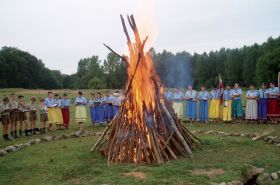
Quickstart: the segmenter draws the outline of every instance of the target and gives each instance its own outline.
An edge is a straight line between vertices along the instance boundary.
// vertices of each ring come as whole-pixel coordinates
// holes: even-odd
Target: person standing
[[[250,90],[247,91],[246,96],[247,100],[246,107],[246,121],[251,120],[257,120],[257,114],[258,110],[257,101],[258,95],[258,91],[256,91],[254,86],[252,83],[250,86]]]
[[[242,91],[240,87],[239,89],[239,84],[237,83],[234,84],[234,89],[231,91],[233,92],[232,95],[232,115],[237,121],[238,122],[240,123],[241,121],[242,116],[243,118],[243,111],[241,99],[242,97]]]
[[[65,129],[68,129],[69,128],[70,118],[70,107],[71,103],[70,99],[69,99],[67,94],[65,94],[67,93],[63,94],[63,98],[61,102],[61,110],[63,118],[63,122]]]
[[[41,134],[46,133],[45,129],[46,127],[46,123],[47,125],[48,119],[47,108],[45,104],[45,99],[41,99],[40,102],[40,119],[41,125],[40,132]]]
[[[105,105],[106,109],[105,108],[106,113],[106,121],[109,122],[113,119],[113,103],[115,99],[115,97],[111,94],[109,93],[111,92],[107,92],[105,100],[106,107]]]
[[[36,131],[35,127],[37,119],[37,108],[35,102],[36,102],[36,98],[35,97],[31,97],[30,102],[29,106],[28,104],[29,114],[30,127],[31,131],[30,129],[31,134],[36,135]]]
[[[24,130],[25,136],[29,136],[29,134],[31,131],[28,126],[27,118],[26,113],[27,111],[28,113],[28,105],[25,104],[24,97],[23,95],[19,95],[18,97],[19,103],[19,119],[20,127],[20,131],[19,131],[21,135],[21,131],[24,123]]]
[[[185,97],[187,101],[186,112],[186,114],[189,119],[191,123],[195,121],[196,117],[197,105],[197,93],[190,84],[188,87],[188,90],[186,92]]]
[[[4,96],[3,101],[0,105],[1,123],[2,121],[3,131],[3,139],[6,141],[12,140],[9,137],[8,132],[10,121],[10,110],[11,106],[10,108],[9,98]]]
[[[114,117],[116,116],[121,106],[122,102],[124,98],[119,92],[120,91],[117,91],[113,94],[115,98],[113,105],[114,109],[113,111],[114,113]]]
[[[47,108],[48,118],[48,131],[53,131],[51,130],[52,124],[55,124],[55,112],[54,105],[55,105],[53,93],[50,90],[48,93],[48,96],[45,100],[45,104]]]
[[[95,103],[96,99],[95,101],[96,97],[95,99],[95,94],[91,94],[90,99],[88,103],[89,103],[90,112],[92,125],[94,126],[94,125],[96,121],[96,112]]]
[[[280,109],[278,101],[279,93],[279,88],[275,86],[276,83],[271,82],[270,85],[270,89],[268,91],[268,95],[269,99],[268,100],[268,111],[267,115],[273,123],[277,124],[277,118],[280,117]]]
[[[16,96],[13,92],[11,95],[10,107],[11,106],[10,116],[11,122],[10,132],[11,134],[14,138],[18,138],[17,131],[17,124],[19,120],[18,103],[16,99]]]
[[[266,87],[265,83],[264,82],[261,86],[261,87],[258,91],[258,120],[259,118],[260,122],[264,122],[267,121],[267,117],[268,101],[268,93],[269,93]]]
[[[172,99],[172,95],[173,96],[172,92],[166,88],[165,89],[164,93],[164,97],[169,103]]]
[[[63,121],[63,117],[61,109],[62,105],[62,101],[58,94],[55,94],[54,97],[54,114],[55,122],[57,129],[62,129]]]
[[[101,126],[103,125],[104,121],[104,115],[105,113],[103,104],[103,100],[101,96],[101,93],[97,93],[96,102],[95,100],[96,116],[96,123],[97,123]]]
[[[231,122],[232,120],[232,95],[233,93],[230,88],[231,88],[230,85],[226,85],[226,88],[223,93],[223,97],[222,114],[222,120],[225,122]]]
[[[203,85],[201,85],[201,90],[198,94],[199,106],[199,121],[203,123],[207,123],[208,121],[208,105],[209,93],[205,90],[205,86]]]
[[[172,106],[176,115],[177,115],[178,119],[180,119],[180,121],[183,117],[183,105],[184,95],[182,91],[178,88],[177,88],[175,92],[174,91],[172,98],[171,97],[172,101],[172,104],[173,102]]]
[[[79,124],[80,132],[82,133],[84,132],[83,125],[87,120],[87,110],[86,112],[87,99],[84,97],[82,92],[80,91],[79,90],[78,95],[75,100],[76,111],[75,112],[75,122]]]
[[[214,121],[219,121],[221,117],[221,98],[222,90],[218,89],[216,88],[218,87],[213,87],[213,89],[210,93],[210,105],[209,114],[209,118]]]

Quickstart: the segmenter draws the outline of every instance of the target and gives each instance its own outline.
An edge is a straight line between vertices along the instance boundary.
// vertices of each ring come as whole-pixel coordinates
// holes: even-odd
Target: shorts
[[[10,123],[11,119],[10,121],[10,115],[1,115],[1,121],[3,125],[11,124]]]
[[[29,121],[36,121],[37,120],[37,116],[36,111],[30,111],[29,116]]]
[[[41,114],[40,117],[40,121],[43,122],[47,122],[48,120],[48,114],[46,112],[45,114]]]
[[[15,123],[19,121],[19,112],[11,112],[10,114],[10,118],[12,123]]]
[[[27,117],[25,112],[19,112],[19,121],[22,122],[27,120]]]

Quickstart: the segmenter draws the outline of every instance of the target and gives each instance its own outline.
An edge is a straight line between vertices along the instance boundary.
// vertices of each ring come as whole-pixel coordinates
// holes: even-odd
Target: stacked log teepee
[[[184,127],[183,123],[179,120],[174,112],[170,102],[164,99],[163,94],[163,88],[161,85],[160,80],[154,69],[152,58],[149,53],[144,53],[144,48],[147,38],[142,42],[140,37],[133,15],[127,17],[129,24],[133,31],[135,38],[135,43],[132,42],[126,28],[125,21],[121,15],[121,19],[124,31],[126,35],[130,56],[128,57],[122,57],[127,65],[128,80],[124,92],[125,99],[118,113],[113,120],[107,127],[97,143],[93,146],[92,150],[100,151],[103,155],[107,157],[109,163],[154,163],[161,164],[169,160],[176,159],[180,156],[188,155],[192,158],[192,150],[199,142],[197,138]],[[107,46],[113,53],[113,50]]]

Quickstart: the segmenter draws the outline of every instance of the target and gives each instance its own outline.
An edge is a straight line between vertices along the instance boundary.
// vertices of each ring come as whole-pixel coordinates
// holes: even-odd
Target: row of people
[[[58,94],[53,94],[52,92],[48,92],[48,97],[40,100],[39,107],[36,103],[37,99],[35,97],[31,97],[29,103],[25,103],[24,96],[20,95],[18,97],[13,93],[10,98],[4,96],[2,104],[0,102],[0,111],[1,117],[0,117],[3,127],[3,138],[6,140],[10,140],[8,133],[10,133],[13,138],[17,138],[23,135],[27,136],[35,134],[41,134],[45,133],[47,128],[50,132],[54,123],[58,129],[68,129],[70,121],[70,110],[71,102],[66,93],[61,99]],[[77,97],[75,98],[74,105],[76,106],[75,115],[75,122],[79,123],[81,131],[84,122],[87,120],[87,112],[86,107],[89,105],[92,124],[97,123],[101,125],[106,121],[110,121],[117,112],[122,100],[122,96],[117,92],[112,95],[108,92],[105,97],[98,93],[96,99],[94,94],[91,94],[91,97],[89,101],[84,97],[82,92],[79,92]],[[37,112],[39,112],[41,125],[40,128],[36,128]]]
[[[183,101],[186,101],[186,111],[185,116],[192,122],[198,120],[201,122],[207,122],[209,118],[214,121],[222,120],[225,122],[229,122],[236,119],[239,123],[244,116],[244,113],[242,105],[242,90],[236,82],[232,89],[228,84],[225,89],[219,89],[215,87],[210,92],[206,91],[205,86],[201,86],[201,90],[197,93],[197,91],[193,90],[192,86],[188,86],[188,89],[185,94],[178,88],[173,94],[170,90],[165,92],[165,98],[172,102],[174,111],[181,120],[184,116],[183,109]],[[246,100],[247,98],[245,116],[246,120],[254,120],[265,121],[269,118],[273,123],[277,123],[280,116],[280,105],[279,99],[280,95],[279,88],[275,86],[275,83],[270,83],[270,89],[264,84],[262,84],[259,90],[255,90],[253,83],[249,89],[246,93]],[[197,103],[199,106],[198,118],[197,115]]]

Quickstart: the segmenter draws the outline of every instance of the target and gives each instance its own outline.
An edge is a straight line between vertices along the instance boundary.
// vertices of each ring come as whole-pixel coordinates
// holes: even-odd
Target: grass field
[[[260,141],[256,141],[243,137],[220,137],[212,135],[198,135],[202,142],[200,146],[194,150],[194,159],[182,158],[177,161],[172,161],[160,166],[156,165],[131,165],[124,164],[107,166],[107,160],[97,153],[88,151],[98,138],[97,136],[70,139],[38,144],[0,158],[0,185],[12,185],[16,184],[31,185],[36,185],[40,184],[49,185],[61,185],[98,184],[114,185],[118,184],[122,185],[139,184],[147,185],[164,184],[184,185],[191,184],[200,184],[204,185],[213,182],[233,181],[239,178],[242,167],[246,164],[251,164],[260,167],[264,167],[267,172],[280,171],[280,149],[273,145]],[[197,124],[192,125],[185,123],[187,128],[191,130],[204,130],[237,131],[243,133],[261,133],[271,125],[247,124],[225,124],[219,123]],[[198,169],[220,169],[224,171],[222,174],[210,177],[201,175],[193,175],[191,171]],[[24,94],[28,100],[31,96],[44,97],[47,91],[16,89],[18,90],[12,90],[18,94]],[[30,137],[23,137],[14,141],[5,142],[0,138],[0,148],[17,143],[23,143],[33,138],[39,138],[45,135],[38,135]],[[63,133],[69,133],[77,130],[78,126],[72,121],[69,130],[52,132],[46,135],[59,135]],[[92,127],[89,120],[85,127],[87,131],[94,132],[103,130],[99,127]],[[280,125],[276,125],[272,134],[280,137]],[[8,90],[0,90],[0,97],[11,92]],[[130,172],[138,174],[139,178],[126,175]],[[75,91],[68,91],[72,100],[75,95]],[[73,108],[71,108],[71,116],[73,117]],[[280,180],[273,183],[280,184]],[[85,95],[89,94],[88,90]]]

